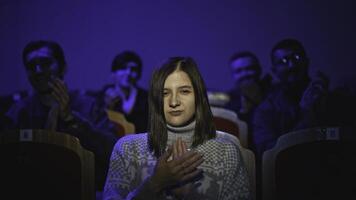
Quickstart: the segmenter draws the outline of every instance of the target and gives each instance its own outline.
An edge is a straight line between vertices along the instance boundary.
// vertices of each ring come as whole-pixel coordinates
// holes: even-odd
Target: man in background
[[[110,135],[96,129],[92,126],[89,120],[94,106],[94,99],[84,96],[77,92],[68,90],[64,80],[64,76],[67,69],[67,65],[63,50],[57,42],[40,40],[28,43],[25,47],[23,51],[22,57],[28,79],[34,91],[32,94],[14,104],[6,114],[6,118],[7,122],[6,129],[44,129],[66,133],[78,138],[83,147],[95,154],[95,166],[96,190],[102,190],[106,176],[110,154],[115,141]]]

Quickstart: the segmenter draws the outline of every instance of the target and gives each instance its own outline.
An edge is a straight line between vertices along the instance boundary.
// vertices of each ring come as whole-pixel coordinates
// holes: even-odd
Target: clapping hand
[[[299,104],[303,111],[309,111],[318,103],[319,103],[323,96],[324,97],[325,97],[328,91],[329,83],[329,79],[322,72],[318,71],[315,79],[311,81],[311,82],[307,88],[304,92]]]
[[[118,104],[119,106],[121,109],[121,105],[122,101],[121,96],[120,96],[115,88],[110,87],[105,91],[105,95],[104,99],[106,108],[114,111]]]
[[[186,196],[192,190],[193,186],[192,182],[189,182],[189,179],[188,182],[182,183],[180,183],[176,186],[174,188],[172,191],[172,192],[175,196],[182,197]],[[185,154],[188,150],[186,143],[180,138],[178,138],[174,144],[173,147],[173,159],[177,159]]]
[[[58,78],[54,78],[49,84],[52,89],[52,91],[51,95],[55,100],[58,104],[59,108],[59,116],[63,119],[64,119],[70,115],[71,115],[70,104],[70,99],[67,88],[64,82]]]
[[[182,144],[182,141],[178,141],[172,146],[174,147],[169,147],[167,151],[159,158],[155,168],[154,174],[153,175],[151,181],[153,188],[157,192],[170,187],[178,185],[197,176],[201,173],[201,170],[197,169],[198,166],[203,163],[204,159],[202,154],[198,152],[194,151],[183,151],[182,148],[186,147],[185,144]],[[168,160],[173,155],[173,159],[168,161]],[[180,189],[176,192],[181,193]],[[181,192],[185,191],[185,187]]]

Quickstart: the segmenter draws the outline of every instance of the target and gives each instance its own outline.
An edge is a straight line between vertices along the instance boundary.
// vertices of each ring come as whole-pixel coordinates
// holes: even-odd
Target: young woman
[[[238,146],[231,140],[227,139],[215,130],[212,115],[208,101],[204,82],[193,59],[188,57],[174,57],[169,59],[153,74],[149,92],[149,133],[125,136],[118,141],[112,153],[110,166],[104,190],[104,199],[211,199],[250,199],[247,173]]]

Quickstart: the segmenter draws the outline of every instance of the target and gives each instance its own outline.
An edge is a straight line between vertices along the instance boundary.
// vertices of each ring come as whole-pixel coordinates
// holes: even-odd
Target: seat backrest
[[[246,167],[249,178],[250,189],[251,191],[252,196],[252,200],[255,200],[256,198],[256,168],[255,157],[254,153],[250,150],[246,148],[243,147],[240,143],[239,139],[235,136],[225,132],[218,131],[219,136],[222,137],[228,138],[229,140],[234,142],[239,148],[241,152],[244,163]]]
[[[210,105],[215,106],[224,106],[230,101],[230,97],[227,93],[222,91],[218,91],[208,90],[207,93],[208,98],[209,102]]]
[[[134,134],[135,132],[135,125],[127,120],[123,113],[112,110],[106,110],[107,115],[109,120],[114,123],[117,128],[118,131],[116,132],[117,136],[121,137],[130,134]]]
[[[262,171],[263,181],[263,200],[290,199],[343,199],[349,195],[356,196],[356,188],[355,184],[351,184],[356,176],[356,141],[354,137],[349,137],[352,133],[336,128],[313,128],[287,133],[279,138],[274,148],[266,151],[263,155]]]
[[[246,148],[248,147],[248,136],[247,123],[239,119],[236,113],[234,111],[224,108],[211,106],[211,110],[214,118],[214,122],[217,130],[218,130],[229,133],[237,137],[241,143],[242,146]]]
[[[94,169],[94,153],[84,149],[77,138],[67,134],[45,130],[30,130],[13,130],[5,131],[0,133],[0,157],[1,161],[0,168],[0,194],[5,196],[9,195],[13,199],[68,199],[73,200],[83,199],[95,200]]]

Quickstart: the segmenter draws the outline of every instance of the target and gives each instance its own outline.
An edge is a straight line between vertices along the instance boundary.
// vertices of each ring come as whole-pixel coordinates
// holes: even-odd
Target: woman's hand
[[[193,188],[193,186],[192,182],[189,182],[189,181],[185,183],[178,183],[178,186],[175,186],[173,190],[172,191],[173,194],[178,197],[183,197],[190,193]],[[189,151],[185,142],[180,139],[179,137],[173,146],[173,159],[177,159],[182,156]]]
[[[195,177],[201,173],[201,170],[196,168],[203,162],[203,155],[198,152],[194,151],[189,151],[182,153],[183,145],[178,147],[178,142],[172,146],[174,147],[169,147],[167,151],[159,158],[157,163],[155,169],[154,173],[151,179],[151,187],[155,192],[159,192],[164,189],[171,186],[177,185],[181,183],[191,179]],[[179,152],[181,153],[181,156],[176,157]],[[170,156],[173,156],[173,159],[169,161]]]

